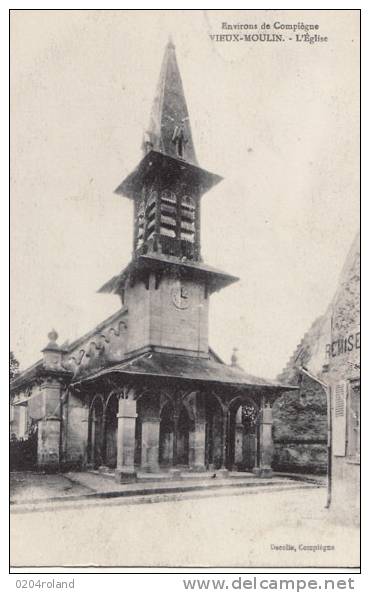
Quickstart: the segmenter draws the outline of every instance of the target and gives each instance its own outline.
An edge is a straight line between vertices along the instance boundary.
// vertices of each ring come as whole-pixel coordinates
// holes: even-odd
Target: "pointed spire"
[[[175,46],[170,36],[166,47],[148,128],[144,137],[144,151],[155,150],[176,158],[181,159],[193,164],[198,164],[193,143],[190,122],[181,77],[176,59]]]
[[[168,39],[167,46],[167,47],[171,49],[175,49],[175,47],[172,36],[170,34]]]

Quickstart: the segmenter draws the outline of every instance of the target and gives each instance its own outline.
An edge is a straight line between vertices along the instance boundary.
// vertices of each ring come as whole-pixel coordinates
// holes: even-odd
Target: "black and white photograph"
[[[10,569],[205,569],[360,569],[360,10],[252,10],[14,9],[10,11],[10,512]]]

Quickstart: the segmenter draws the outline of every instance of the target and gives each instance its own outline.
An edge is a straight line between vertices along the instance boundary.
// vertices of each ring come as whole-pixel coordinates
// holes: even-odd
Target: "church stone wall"
[[[129,317],[128,326],[127,348],[128,352],[137,350],[149,344],[149,319],[150,297],[149,289],[145,286],[144,282],[139,282],[132,287],[128,287],[125,292],[125,300],[128,310]]]
[[[127,347],[128,351],[134,351],[149,345],[188,351],[194,354],[201,352],[208,353],[208,300],[205,296],[204,284],[189,280],[178,280],[170,276],[163,276],[156,287],[155,280],[155,275],[151,274],[147,287],[143,282],[127,288],[125,292],[125,302],[128,308],[129,322]],[[186,297],[181,300],[180,293],[181,289]]]
[[[124,357],[128,347],[128,331],[127,308],[125,307],[99,325],[91,332],[70,346],[64,357],[64,363],[67,368],[73,372],[75,378],[81,375],[85,375],[104,366],[110,362],[121,361]]]
[[[179,281],[170,277],[164,277],[161,282],[158,290],[151,290],[150,310],[151,315],[150,338],[152,344],[168,348],[188,350],[196,353],[201,352],[208,353],[208,300],[204,296],[204,285],[188,280]],[[182,289],[187,297],[180,306],[176,305],[176,297]]]

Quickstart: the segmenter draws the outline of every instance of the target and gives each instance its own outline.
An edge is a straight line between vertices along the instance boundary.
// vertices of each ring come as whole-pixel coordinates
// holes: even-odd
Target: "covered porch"
[[[88,411],[88,428],[85,461],[88,468],[115,472],[117,481],[122,483],[136,480],[138,473],[166,474],[176,477],[182,473],[215,471],[219,474],[227,476],[230,471],[251,472],[262,477],[270,477],[273,452],[272,429],[272,402],[283,392],[293,387],[265,382],[261,379],[247,375],[237,367],[230,367],[215,360],[154,352],[147,352],[135,358],[103,370],[70,386],[76,396],[82,399]]]

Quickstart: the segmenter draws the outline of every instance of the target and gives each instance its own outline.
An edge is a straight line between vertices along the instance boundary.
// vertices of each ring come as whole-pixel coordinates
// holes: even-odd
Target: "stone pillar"
[[[173,451],[172,460],[173,466],[177,466],[177,447],[178,433],[178,429],[179,413],[177,409],[174,410],[173,421]]]
[[[189,434],[190,440],[189,446],[190,452],[189,450],[191,469],[198,471],[205,471],[205,430],[206,428],[205,421],[195,421],[194,431]]]
[[[88,464],[89,432],[89,409],[88,405],[83,405],[81,412],[82,416],[81,423],[82,423],[83,443],[83,452],[82,465],[86,468]]]
[[[273,456],[272,422],[272,409],[269,402],[265,402],[260,412],[260,454],[259,467],[257,471],[254,471],[261,477],[270,477],[272,473],[271,465]]]
[[[38,467],[51,471],[59,469],[60,455],[60,420],[56,417],[50,417],[42,419],[38,423],[38,436],[37,459]]]
[[[142,439],[141,460],[141,464],[143,471],[151,472],[154,473],[159,471],[159,443],[160,423],[160,419],[155,417],[147,418],[144,417],[142,421]]]
[[[43,407],[42,418],[38,423],[38,449],[37,454],[38,466],[45,469],[56,470],[59,468],[62,442],[61,435],[63,417],[62,416],[62,389],[59,377],[63,370],[62,363],[63,351],[57,344],[58,333],[53,329],[48,335],[49,341],[46,347],[42,350],[43,356],[43,365],[46,372],[40,387],[42,394]]]
[[[172,467],[169,471],[170,475],[175,479],[180,478],[181,474],[180,469],[176,467],[178,460],[178,431],[179,411],[175,405],[173,420],[173,434],[172,443],[173,447],[172,452]]]
[[[242,423],[236,421],[235,426],[235,431],[234,454],[234,465],[236,469],[241,469],[245,463],[244,452],[244,427]]]
[[[119,402],[117,418],[118,418],[117,437],[117,466],[115,476],[117,482],[122,483],[133,481],[137,478],[134,466],[135,443],[136,409],[136,401],[127,399],[120,398]]]
[[[91,415],[89,429],[88,452],[88,469],[93,469],[95,465],[95,441],[96,425],[96,421],[93,410],[91,411]]]
[[[101,464],[99,468],[99,471],[104,471],[109,469],[106,465],[107,442],[107,415],[105,407],[104,409],[102,419],[102,424],[101,447]]]
[[[224,408],[222,412],[222,456],[221,467],[218,473],[227,476],[228,474],[228,470],[226,466],[227,462],[228,448],[228,442],[229,422],[229,418],[230,414],[228,409]]]

